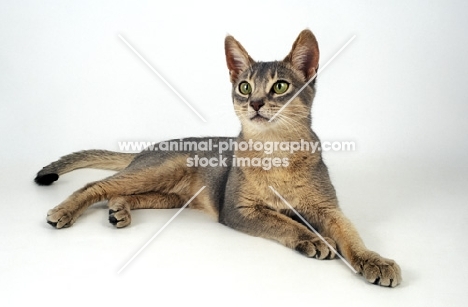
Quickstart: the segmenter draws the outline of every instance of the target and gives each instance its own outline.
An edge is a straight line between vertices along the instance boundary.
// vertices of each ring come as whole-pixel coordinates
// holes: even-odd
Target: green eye
[[[289,84],[287,82],[283,81],[277,81],[273,86],[273,91],[277,94],[281,94],[285,93],[288,89],[289,88]]]
[[[239,90],[241,94],[247,95],[251,93],[252,89],[251,85],[248,82],[244,81],[239,84]]]

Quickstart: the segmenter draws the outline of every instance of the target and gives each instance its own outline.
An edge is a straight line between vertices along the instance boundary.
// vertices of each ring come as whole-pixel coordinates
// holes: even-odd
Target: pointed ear
[[[306,80],[308,80],[314,76],[318,69],[319,57],[319,50],[317,41],[314,35],[310,30],[306,29],[301,32],[292,47],[292,49],[288,55],[283,61],[291,63],[293,67],[294,67],[300,71],[304,74]]]
[[[225,40],[225,48],[226,60],[227,64],[230,74],[230,79],[233,84],[236,81],[239,74],[256,62],[248,55],[247,51],[243,48],[241,44],[231,36],[227,36]]]

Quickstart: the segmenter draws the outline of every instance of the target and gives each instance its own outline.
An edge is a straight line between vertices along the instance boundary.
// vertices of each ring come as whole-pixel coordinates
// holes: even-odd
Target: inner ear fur
[[[305,28],[299,35],[294,43],[290,52],[283,61],[288,62],[295,68],[302,72],[306,80],[312,78],[316,73],[318,69],[319,61],[319,49],[317,41],[315,37],[311,31]]]
[[[249,55],[242,45],[232,36],[228,35],[225,39],[225,48],[226,60],[227,64],[230,74],[230,79],[233,84],[237,79],[240,74],[254,64],[255,62]]]

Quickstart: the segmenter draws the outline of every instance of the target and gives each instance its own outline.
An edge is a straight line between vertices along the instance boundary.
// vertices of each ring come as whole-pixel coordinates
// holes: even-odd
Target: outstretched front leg
[[[307,220],[318,227],[321,234],[333,238],[338,246],[338,250],[357,272],[361,274],[369,282],[378,285],[390,287],[394,287],[401,283],[401,270],[397,263],[393,260],[382,257],[377,253],[367,249],[357,231],[350,221],[344,215],[337,205],[336,200],[329,200],[316,205],[300,206],[297,211]]]
[[[226,207],[220,212],[220,222],[230,227],[248,234],[274,240],[309,257],[313,257],[319,259],[333,259],[335,256],[336,244],[331,238],[325,238],[332,249],[316,235],[300,223],[287,216],[276,211],[264,204],[253,204],[246,201],[237,205],[232,205],[228,202]]]

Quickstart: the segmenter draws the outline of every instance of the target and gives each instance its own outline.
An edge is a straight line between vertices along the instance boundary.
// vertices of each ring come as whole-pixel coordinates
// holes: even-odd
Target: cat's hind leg
[[[57,228],[62,228],[71,226],[76,220],[88,207],[97,202],[105,200],[110,200],[115,197],[122,196],[129,196],[143,194],[150,192],[157,192],[163,195],[168,195],[175,193],[181,196],[190,195],[193,180],[194,170],[186,166],[186,159],[183,155],[167,160],[159,164],[151,166],[145,165],[145,168],[129,168],[103,180],[90,183],[75,192],[59,205],[49,211],[47,215],[47,222]],[[148,204],[155,204],[158,199],[157,197]],[[136,198],[132,201],[137,204],[139,199]],[[166,201],[174,200],[171,195]]]
[[[118,228],[127,227],[131,222],[131,215],[130,211],[136,209],[166,209],[179,208],[183,206],[184,200],[178,195],[174,193],[167,193],[149,192],[143,194],[118,196],[111,198],[108,203],[109,211],[109,222]]]

